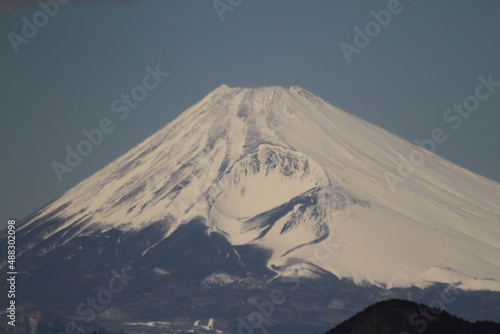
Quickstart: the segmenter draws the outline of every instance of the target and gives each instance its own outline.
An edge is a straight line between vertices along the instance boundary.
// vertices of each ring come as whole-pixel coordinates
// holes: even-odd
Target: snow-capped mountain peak
[[[24,221],[21,229],[33,232],[45,218],[59,218],[63,223],[44,231],[43,237],[47,238],[71,226],[75,232],[62,238],[61,242],[67,242],[78,235],[95,233],[112,229],[139,230],[158,222],[166,224],[164,239],[190,219],[201,217],[212,232],[219,232],[233,245],[254,244],[273,252],[267,266],[286,276],[292,266],[310,274],[313,267],[360,283],[367,282],[386,287],[426,286],[435,282],[456,284],[465,289],[486,289],[500,291],[500,224],[500,185],[469,172],[435,155],[425,153],[425,162],[394,191],[386,181],[385,172],[397,170],[400,156],[406,156],[417,148],[412,144],[379,128],[342,111],[299,87],[231,88],[223,84],[155,134]],[[320,257],[318,246],[329,251]]]

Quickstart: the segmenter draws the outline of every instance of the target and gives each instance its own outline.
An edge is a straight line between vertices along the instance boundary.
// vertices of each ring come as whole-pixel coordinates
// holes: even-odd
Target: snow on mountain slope
[[[268,265],[283,275],[310,274],[323,269],[361,284],[367,282],[387,287],[428,286],[434,282],[455,283],[462,289],[500,291],[500,185],[461,168],[435,155],[425,153],[425,162],[392,191],[386,179],[385,172],[397,173],[400,156],[407,157],[417,146],[338,109],[299,87],[272,87],[249,89],[221,86],[142,143],[72,189],[24,222],[22,229],[35,229],[33,222],[50,216],[64,219],[64,224],[45,233],[47,238],[70,224],[89,234],[111,229],[141,229],[155,222],[174,221],[165,238],[178,226],[197,216],[205,217],[211,231],[221,232],[234,245],[253,243],[274,251]]]

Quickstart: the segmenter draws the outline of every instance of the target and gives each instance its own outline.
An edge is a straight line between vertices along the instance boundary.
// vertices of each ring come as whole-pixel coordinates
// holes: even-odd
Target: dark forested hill
[[[463,320],[444,311],[409,301],[393,299],[376,303],[362,311],[345,321],[326,333],[327,334],[440,334],[500,334],[500,324],[489,321],[480,321],[473,323]]]

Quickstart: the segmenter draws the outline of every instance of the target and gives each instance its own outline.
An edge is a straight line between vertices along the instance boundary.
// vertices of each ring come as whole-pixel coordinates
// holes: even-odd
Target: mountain
[[[272,316],[264,317],[268,326],[305,325],[324,329],[376,300],[390,296],[426,300],[452,288],[463,293],[449,307],[458,307],[470,318],[489,317],[499,314],[500,284],[500,224],[500,185],[461,168],[404,140],[338,109],[300,87],[232,88],[221,86],[143,142],[51,203],[19,222],[17,232],[19,277],[25,284],[19,295],[26,301],[81,320],[120,323],[131,320],[156,321],[167,318],[175,324],[186,326],[196,319],[212,318],[225,329],[242,326],[238,319],[255,310],[257,300],[272,300],[270,290],[286,291],[286,307],[273,306]],[[421,159],[421,164],[401,178],[401,159]],[[100,304],[93,306],[88,298],[100,300]],[[400,175],[400,182],[394,183],[394,175]]]
[[[437,308],[431,308],[425,305],[403,300],[387,300],[375,304],[358,313],[351,318],[343,322],[325,334],[367,334],[400,333],[415,334],[424,332],[430,334],[491,334],[500,333],[500,323],[495,323],[488,321],[480,321],[472,323],[459,318]]]

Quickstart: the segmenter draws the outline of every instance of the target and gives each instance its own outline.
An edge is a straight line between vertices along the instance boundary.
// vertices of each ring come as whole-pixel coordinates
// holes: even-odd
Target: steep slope
[[[437,282],[452,284],[466,290],[500,290],[500,185],[463,169],[433,154],[423,153],[416,146],[340,110],[299,87],[273,87],[250,89],[221,86],[166,126],[123,156],[82,182],[59,198],[21,222],[19,232],[29,243],[22,246],[21,253],[42,255],[79,238],[95,236],[114,230],[136,233],[150,226],[160,226],[161,234],[140,252],[145,255],[184,224],[200,218],[208,227],[207,233],[215,232],[224,236],[233,246],[254,245],[271,251],[267,264],[277,275],[315,277],[323,271],[352,279],[359,284],[369,283],[384,287],[425,287]],[[397,173],[401,158],[416,150],[425,158],[425,162],[393,190],[387,181],[386,172]]]

